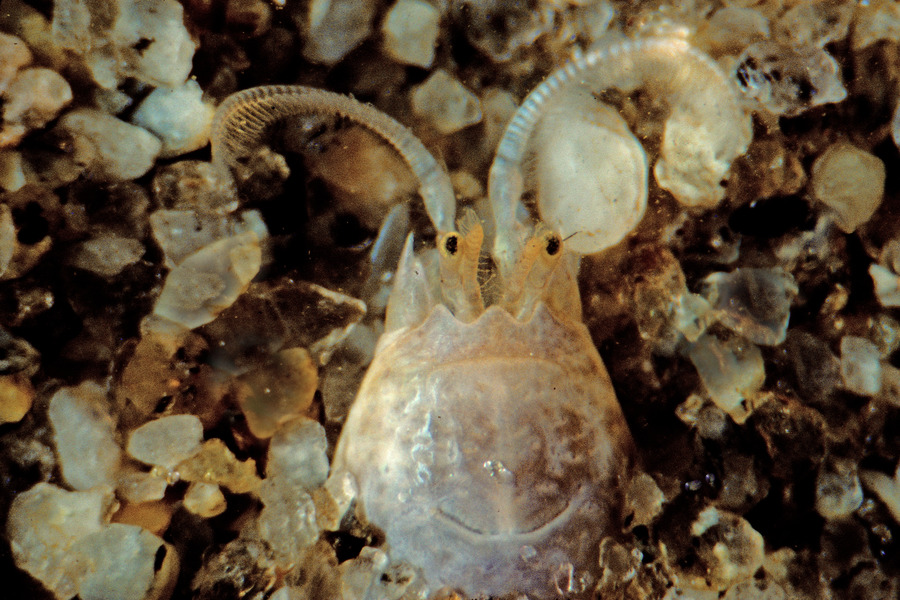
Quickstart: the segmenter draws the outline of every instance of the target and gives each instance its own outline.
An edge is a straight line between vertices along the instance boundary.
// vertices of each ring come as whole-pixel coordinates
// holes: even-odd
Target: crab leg
[[[235,165],[237,158],[260,145],[266,129],[279,120],[293,116],[310,115],[329,115],[348,119],[373,131],[393,147],[407,164],[419,181],[421,195],[430,218],[440,232],[452,231],[455,217],[455,198],[448,174],[410,130],[392,118],[371,106],[340,94],[303,86],[272,85],[252,88],[230,95],[217,109],[212,125],[211,135],[212,163],[225,173]]]

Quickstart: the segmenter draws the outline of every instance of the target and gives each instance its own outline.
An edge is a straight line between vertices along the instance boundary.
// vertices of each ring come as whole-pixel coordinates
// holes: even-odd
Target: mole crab
[[[407,237],[387,309],[386,326],[336,447],[332,471],[351,473],[357,482],[360,514],[384,532],[391,557],[420,566],[432,590],[447,586],[470,596],[519,593],[535,599],[589,595],[597,570],[600,539],[618,530],[622,490],[634,461],[633,443],[610,379],[583,321],[577,278],[580,255],[595,253],[618,243],[638,224],[647,205],[648,171],[645,151],[616,110],[598,101],[596,95],[613,87],[627,94],[639,88],[660,96],[669,107],[654,173],[659,184],[686,205],[713,206],[724,194],[721,183],[735,157],[744,152],[750,137],[749,119],[715,62],[677,37],[658,37],[613,42],[581,55],[549,77],[526,98],[502,137],[488,180],[495,232],[491,255],[500,285],[486,291],[477,277],[485,230],[476,217],[464,215],[455,231],[456,202],[448,174],[410,130],[374,108],[336,93],[300,86],[268,86],[237,92],[220,106],[212,129],[213,161],[226,170],[238,154],[261,144],[265,129],[282,119],[303,114],[345,118],[369,129],[393,146],[418,179],[421,197],[438,233],[438,278],[430,277]],[[520,201],[527,182],[535,189],[541,225],[522,223]]]

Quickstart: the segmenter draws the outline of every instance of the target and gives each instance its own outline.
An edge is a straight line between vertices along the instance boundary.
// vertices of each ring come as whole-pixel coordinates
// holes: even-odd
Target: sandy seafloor
[[[727,574],[716,545],[735,539],[696,533],[697,516],[713,507],[740,532],[752,528],[763,539],[765,558],[745,578],[745,585],[772,589],[770,598],[894,598],[900,591],[897,543],[900,491],[888,485],[900,462],[900,315],[869,272],[879,264],[889,278],[898,265],[893,241],[900,236],[900,155],[891,134],[900,76],[900,20],[887,3],[823,3],[828,17],[809,26],[813,40],[789,41],[808,21],[784,25],[794,2],[695,2],[686,7],[654,2],[494,2],[486,16],[464,2],[436,2],[442,12],[434,60],[429,67],[402,64],[386,50],[380,28],[390,4],[372,0],[371,32],[333,65],[309,60],[306,4],[183,0],[186,24],[197,44],[191,75],[214,104],[235,91],[266,83],[302,84],[354,95],[410,127],[455,176],[461,203],[484,215],[487,175],[500,129],[484,102],[499,90],[519,101],[551,71],[602,36],[581,24],[588,13],[610,9],[613,36],[675,35],[714,55],[727,73],[746,46],[766,36],[751,28],[725,27],[712,18],[724,5],[756,12],[785,51],[819,45],[836,61],[845,99],[816,106],[803,89],[794,114],[778,114],[746,95],[753,140],[728,172],[724,200],[712,208],[684,208],[650,176],[648,211],[640,226],[618,246],[583,260],[579,280],[585,321],[609,372],[636,445],[637,461],[666,498],[660,508],[628,505],[622,531],[609,532],[626,567],[609,568],[601,584],[604,598],[662,598],[673,586],[707,588],[712,599],[742,581]],[[0,326],[17,341],[0,339],[0,376],[27,378],[34,402],[22,420],[0,425],[0,515],[20,493],[42,480],[66,487],[55,458],[46,405],[56,390],[88,380],[110,383],[110,403],[120,441],[144,420],[183,412],[202,415],[205,439],[219,438],[240,460],[255,459],[262,477],[268,441],[252,434],[224,371],[218,371],[209,349],[223,332],[209,327],[167,359],[163,372],[182,375],[143,417],[121,404],[124,373],[169,269],[147,226],[148,215],[167,202],[154,177],[180,160],[209,160],[209,147],[158,162],[134,182],[111,184],[84,172],[69,184],[1,194],[0,203],[10,204],[19,244],[31,248],[47,237],[53,241],[26,272],[0,280]],[[396,177],[401,194],[374,209],[338,183],[360,175],[332,152],[350,127],[341,123],[310,126],[289,141],[273,135],[271,149],[283,154],[291,175],[252,171],[239,187],[240,210],[257,209],[269,232],[255,286],[305,281],[366,301],[370,309],[361,324],[371,339],[328,349],[331,359],[318,361],[318,390],[303,412],[323,425],[332,451],[384,314],[371,284],[369,258],[383,216],[393,203],[409,203],[412,229],[425,247],[435,232],[396,162],[374,162],[384,173],[363,185]],[[193,579],[259,512],[255,494],[224,492],[229,507],[220,516],[201,520],[181,506],[187,485],[178,482],[153,507],[151,520],[181,555],[181,572],[172,598],[266,598],[295,576],[267,566],[247,567],[249,582],[242,592],[227,581],[218,589]],[[840,208],[826,206],[814,188],[816,159],[835,144],[850,144],[884,166],[886,177],[873,213],[855,227],[840,226]],[[412,90],[442,68],[482,101],[485,119],[451,133],[441,133],[433,118],[413,111]],[[120,223],[147,251],[116,275],[106,276],[69,264],[73,246]],[[651,166],[658,159],[665,100],[646,90],[629,94],[597,89],[597,94],[617,108],[645,146]],[[685,338],[672,311],[692,293],[709,298],[707,278],[716,273],[735,273],[720,310],[734,317],[710,318],[704,337]],[[346,562],[380,537],[347,519],[343,531],[323,533],[317,551]],[[50,598],[42,586],[15,566],[7,539],[0,540],[0,597]],[[742,404],[731,411],[698,372],[700,347],[723,353],[705,367],[722,370],[725,388],[744,385]],[[16,146],[24,152],[69,153],[52,122],[29,132]],[[75,89],[74,106],[91,104],[92,83],[78,67],[60,67]],[[318,314],[314,304],[294,308],[306,327],[331,318],[340,326],[348,315]],[[847,174],[847,186],[880,187],[876,170]],[[118,89],[141,99],[151,88],[127,77]],[[787,330],[768,320],[786,299],[790,304]],[[856,41],[866,27],[886,32],[864,48]],[[849,350],[848,337],[877,352],[860,359]],[[866,370],[878,390],[854,383],[854,369]],[[761,363],[765,373],[749,384],[733,383]],[[866,21],[875,9],[885,11],[882,30]],[[35,0],[33,7],[50,19],[54,3]],[[241,360],[264,361],[267,352],[256,347]],[[778,340],[751,342],[771,329]],[[728,360],[749,360],[728,372]],[[90,225],[74,227],[73,212]]]

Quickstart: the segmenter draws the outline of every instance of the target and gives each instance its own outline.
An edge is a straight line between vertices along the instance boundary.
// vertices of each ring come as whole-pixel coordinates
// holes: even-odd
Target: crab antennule
[[[447,172],[409,129],[376,108],[340,94],[303,86],[272,85],[252,88],[230,95],[217,109],[211,128],[212,161],[222,172],[227,174],[237,158],[260,145],[266,129],[279,120],[293,116],[310,115],[334,116],[347,119],[367,128],[382,138],[395,149],[419,181],[420,193],[430,218],[439,232],[452,230],[455,217],[455,196]]]

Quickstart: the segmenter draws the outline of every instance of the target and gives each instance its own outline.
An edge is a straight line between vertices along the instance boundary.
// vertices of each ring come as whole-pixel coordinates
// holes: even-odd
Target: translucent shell
[[[607,373],[584,325],[559,319],[540,303],[529,321],[521,322],[499,307],[490,307],[472,323],[464,324],[439,304],[419,327],[401,329],[383,336],[340,438],[332,468],[351,472],[358,481],[360,503],[368,519],[385,531],[392,558],[420,565],[433,589],[448,585],[472,596],[524,593],[533,598],[556,598],[567,584],[558,579],[559,574],[597,569],[599,543],[617,517],[622,479],[626,476],[632,454],[631,439]]]

